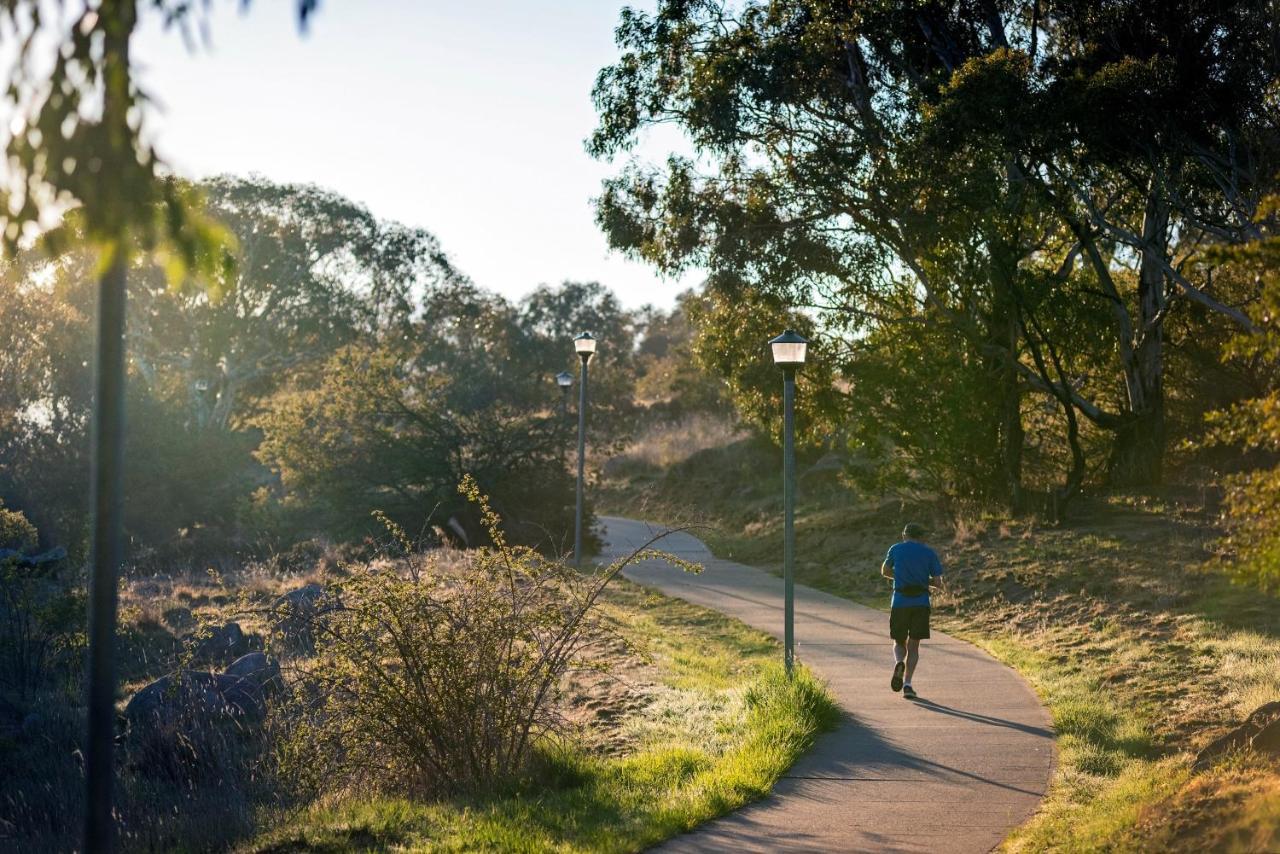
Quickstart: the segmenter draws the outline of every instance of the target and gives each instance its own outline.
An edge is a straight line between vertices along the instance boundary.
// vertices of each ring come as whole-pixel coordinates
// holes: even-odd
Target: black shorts
[[[928,639],[930,635],[930,606],[911,606],[891,608],[890,617],[890,637],[896,641],[902,642],[909,638],[920,639]]]

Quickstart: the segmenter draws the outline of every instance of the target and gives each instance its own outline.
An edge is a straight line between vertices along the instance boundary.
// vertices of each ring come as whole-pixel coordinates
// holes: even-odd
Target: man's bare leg
[[[902,681],[907,653],[907,648],[905,642],[895,641],[894,648],[895,665],[890,686],[893,691],[899,691],[902,687]]]
[[[912,676],[915,670],[919,660],[919,652],[920,638],[909,638],[906,643],[905,656],[905,678],[904,683],[909,686],[912,681]],[[897,655],[897,648],[903,646],[900,644],[895,647],[895,655]],[[898,658],[899,662],[904,659]]]

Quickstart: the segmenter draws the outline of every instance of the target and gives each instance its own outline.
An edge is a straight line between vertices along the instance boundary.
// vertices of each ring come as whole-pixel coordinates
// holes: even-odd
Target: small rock
[[[1210,743],[1197,754],[1194,766],[1197,771],[1206,767],[1216,758],[1232,751],[1248,748],[1270,752],[1280,752],[1280,701],[1274,701],[1255,709],[1242,724]]]
[[[296,649],[309,650],[313,648],[318,621],[325,615],[341,607],[340,601],[322,586],[313,582],[282,595],[272,605],[272,621],[274,631],[279,634],[287,645]]]
[[[280,679],[281,671],[278,663],[263,652],[252,652],[239,658],[225,669],[224,675],[232,676],[240,678],[252,678],[264,684],[271,681]]]

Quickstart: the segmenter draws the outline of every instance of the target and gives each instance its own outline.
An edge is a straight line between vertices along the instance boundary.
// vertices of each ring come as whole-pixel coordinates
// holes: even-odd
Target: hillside
[[[1087,498],[1062,528],[994,515],[949,517],[931,504],[857,495],[827,463],[812,459],[803,464],[797,518],[797,581],[877,607],[888,608],[887,588],[877,571],[884,553],[908,519],[925,520],[949,573],[948,592],[934,603],[941,628],[989,650],[1019,670],[1050,705],[1059,734],[1060,769],[1040,815],[1006,841],[1009,850],[1273,850],[1280,846],[1280,762],[1262,753],[1245,752],[1193,772],[1194,754],[1265,703],[1280,699],[1280,600],[1232,582],[1211,564],[1218,528],[1198,489]],[[701,451],[663,468],[617,459],[604,483],[609,511],[657,520],[706,523],[702,536],[721,557],[781,571],[780,455],[766,443],[750,439]],[[927,683],[929,663],[925,654],[918,679]]]

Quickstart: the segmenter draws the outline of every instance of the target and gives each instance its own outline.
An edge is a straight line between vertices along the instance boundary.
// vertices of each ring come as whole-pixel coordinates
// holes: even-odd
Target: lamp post
[[[555,382],[562,392],[561,409],[561,418],[567,416],[567,408],[570,391],[573,381],[573,376],[569,372],[563,371],[554,376]]]
[[[783,470],[784,506],[783,576],[784,580],[784,661],[787,677],[791,677],[794,665],[794,513],[795,491],[794,428],[795,373],[804,364],[808,341],[791,329],[769,341],[774,362],[783,370],[784,380]]]
[[[585,435],[588,377],[588,364],[596,349],[597,340],[588,332],[583,332],[574,338],[574,348],[581,361],[581,374],[579,408],[578,443],[578,463],[576,497],[574,556],[576,568],[581,569],[582,561],[582,541],[585,463]]]

